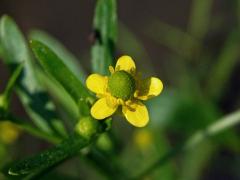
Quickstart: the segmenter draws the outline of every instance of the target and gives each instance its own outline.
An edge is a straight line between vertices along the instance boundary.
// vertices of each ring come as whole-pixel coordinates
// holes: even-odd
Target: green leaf
[[[211,141],[207,141],[200,143],[195,149],[195,150],[183,154],[182,159],[183,159],[181,163],[180,177],[178,178],[181,180],[194,180],[201,179],[202,173],[206,167],[207,167],[211,157],[213,156],[213,153],[215,153],[216,147]]]
[[[156,42],[167,47],[181,57],[189,59],[191,59],[193,54],[197,52],[202,48],[201,45],[194,37],[177,27],[175,27],[165,23],[158,20],[153,20],[155,21],[151,22],[149,26],[146,26],[146,35]]]
[[[74,134],[67,139],[65,140],[61,143],[52,148],[41,153],[21,161],[13,165],[9,170],[9,174],[12,175],[17,176],[29,174],[33,173],[33,177],[49,169],[67,159],[78,153],[79,151],[90,143],[90,141],[76,134]]]
[[[50,96],[54,98],[54,102],[56,102],[56,104],[60,106],[61,109],[64,109],[64,113],[65,111],[70,119],[70,120],[74,121],[78,120],[79,116],[79,112],[77,104],[75,102],[69,94],[65,90],[61,85],[54,80],[48,77],[48,75],[40,69],[36,69],[36,74],[42,84],[48,92],[49,92]]]
[[[237,0],[235,5],[236,9],[235,10],[237,11],[235,11],[237,15],[238,25],[239,28],[240,24],[240,0]]]
[[[29,35],[30,40],[31,39],[35,39],[41,41],[45,44],[46,44],[60,57],[66,65],[75,75],[75,76],[83,82],[85,81],[86,75],[83,69],[79,63],[79,60],[70,52],[56,39],[45,32],[40,30],[32,30]],[[71,97],[60,85],[50,78],[49,78],[47,74],[46,74],[39,69],[35,71],[40,81],[54,99],[56,103],[62,107],[68,114],[69,118],[72,120],[76,120],[79,116],[78,107]]]
[[[212,4],[213,4],[213,0],[193,0],[192,5],[190,17],[189,28],[189,33],[195,37],[201,40],[206,34],[209,28]]]
[[[235,67],[235,66],[238,62],[240,54],[239,47],[240,49],[240,37],[238,31],[233,31],[229,36],[225,43],[225,44],[218,58],[216,63],[214,64],[210,73],[209,74],[212,78],[208,78],[207,87],[207,92],[212,98],[216,100],[220,98],[222,93],[226,90],[227,84],[228,81]]]
[[[50,134],[36,127],[33,127],[27,120],[17,117],[10,113],[8,113],[3,117],[0,116],[0,120],[3,121],[9,121],[13,123],[20,128],[20,129],[25,131],[34,136],[45,140],[49,142],[54,144],[59,143],[62,139],[63,138],[52,134]]]
[[[1,169],[4,164],[4,160],[7,156],[6,155],[7,151],[5,145],[3,144],[2,143],[1,141],[0,146],[0,156],[1,162],[0,163],[0,167]],[[1,179],[1,174],[0,177]]]
[[[82,84],[74,74],[70,71],[59,57],[51,50],[45,45],[42,43],[36,40],[32,40],[31,42],[31,46],[34,53],[34,54],[39,61],[42,66],[45,70],[48,73],[57,81],[58,81],[71,96],[77,104],[80,100],[85,100],[91,96],[88,91]]]
[[[197,131],[181,145],[171,150],[164,155],[159,158],[147,168],[136,177],[133,178],[136,179],[141,179],[146,176],[157,168],[164,165],[165,163],[169,162],[170,159],[183,152],[187,153],[188,152],[196,149],[197,145],[199,145],[209,139],[209,138],[225,131],[228,129],[238,125],[240,122],[240,110],[233,112],[223,117],[212,123],[205,128]]]
[[[182,96],[178,103],[175,108],[170,121],[173,122],[169,124],[170,127],[173,133],[177,133],[178,135],[178,141],[180,142],[193,133],[197,130],[197,129],[206,127],[208,124],[212,122],[220,116],[220,113],[214,104],[213,104],[206,100],[202,98],[199,98],[195,96],[189,97],[187,98]],[[180,135],[179,131],[181,131]]]
[[[30,39],[34,39],[43,42],[43,43],[48,45],[48,47],[54,51],[58,57],[62,57],[61,58],[67,67],[73,72],[75,76],[83,82],[84,82],[86,78],[86,74],[83,69],[81,65],[78,63],[80,63],[78,59],[70,52],[65,48],[63,44],[62,44],[56,39],[50,35],[43,31],[39,30],[32,30],[29,35]]]
[[[122,160],[124,164],[124,167],[128,167],[128,176],[133,177],[139,173],[140,172],[144,170],[151,164],[159,157],[159,154],[163,154],[169,151],[170,147],[169,142],[163,131],[155,126],[155,129],[149,128],[151,127],[146,127],[142,129],[135,129],[133,132],[133,138],[131,144],[130,142],[130,147],[127,148],[124,152],[124,157]],[[155,170],[152,174],[148,176],[148,178],[153,179],[165,179],[167,180],[174,179],[175,173],[175,167],[171,164],[166,164],[164,167],[156,169]],[[147,135],[149,138],[148,143],[144,145],[143,143],[141,147],[140,143],[136,141],[136,137],[140,135],[141,137],[141,134],[145,136]],[[136,170],[136,166],[138,167]],[[135,178],[138,179],[140,178]]]
[[[34,65],[30,56],[28,47],[23,35],[16,24],[11,18],[7,16],[3,16],[0,21],[0,43],[3,49],[4,58],[4,62],[8,65],[10,69],[15,70],[16,66],[20,64],[24,61],[24,74],[19,83],[17,89],[17,93],[26,111],[33,120],[38,127],[46,132],[51,133],[64,134],[64,129],[61,121],[59,121],[53,103],[49,101],[48,96],[40,85],[36,77],[34,72],[36,67]]]
[[[7,84],[7,86],[5,90],[4,91],[4,96],[5,96],[7,101],[11,100],[10,99],[10,97],[13,91],[14,86],[16,85],[17,81],[19,78],[23,69],[24,65],[24,63],[20,63],[22,64],[19,64],[13,73]]]
[[[103,74],[105,75],[108,74],[108,67],[113,64],[113,56],[115,45],[117,38],[117,20],[116,5],[116,1],[114,0],[98,0],[96,6],[94,18],[94,24],[93,24],[95,36],[95,42],[93,46],[91,51],[92,57],[92,71],[96,73]]]
[[[1,44],[1,40],[0,43],[0,58],[4,58],[4,53],[3,46]]]
[[[85,134],[84,137],[76,133],[75,133],[71,135],[61,143],[52,148],[41,153],[21,161],[13,165],[9,170],[9,174],[14,176],[29,175],[24,179],[33,179],[41,175],[45,172],[48,171],[55,166],[67,159],[75,155],[80,152],[80,150],[87,146],[92,142],[93,142],[95,138],[101,134],[109,130],[109,124],[110,118],[100,122],[99,121],[95,121],[92,117],[85,117],[87,118],[91,118],[96,123],[96,126],[94,125],[95,130],[88,134]],[[81,130],[82,132],[88,130],[89,130],[89,124],[83,123],[81,126]]]
[[[23,64],[20,64],[13,73],[7,84],[7,87],[5,89],[3,94],[0,94],[0,119],[3,119],[8,112],[9,111],[9,107],[11,99],[11,97],[14,87],[15,86],[18,79],[19,79],[19,75],[20,76],[23,69]]]

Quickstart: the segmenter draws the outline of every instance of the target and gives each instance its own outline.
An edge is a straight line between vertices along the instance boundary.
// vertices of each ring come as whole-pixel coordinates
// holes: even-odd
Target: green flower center
[[[133,95],[135,91],[136,87],[134,78],[131,75],[125,71],[117,71],[109,77],[108,84],[108,88],[112,96],[126,100],[130,99]]]

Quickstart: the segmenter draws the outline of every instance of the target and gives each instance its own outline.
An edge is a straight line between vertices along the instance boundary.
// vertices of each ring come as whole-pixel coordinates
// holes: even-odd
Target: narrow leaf
[[[79,117],[79,112],[78,107],[74,100],[72,98],[65,90],[65,89],[54,80],[48,77],[48,75],[40,69],[37,69],[36,71],[36,75],[37,75],[40,81],[45,88],[54,99],[54,100],[64,111],[65,113],[66,111],[69,116],[70,120],[77,120]]]
[[[11,100],[10,99],[10,97],[13,91],[14,86],[15,86],[17,81],[20,76],[24,66],[24,63],[19,64],[18,66],[13,73],[7,84],[7,86],[5,90],[4,91],[4,96],[5,96],[7,101]]]
[[[154,21],[150,23],[150,25],[146,27],[146,35],[150,37],[151,37],[151,39],[160,44],[165,46],[174,52],[181,57],[189,59],[191,59],[192,55],[197,52],[202,48],[200,43],[192,36],[188,33],[184,32],[184,31],[177,27],[175,27],[165,23],[158,20],[154,20]],[[157,31],[158,33],[155,32]]]
[[[10,78],[5,89],[3,94],[0,94],[0,120],[4,119],[5,115],[8,113],[9,109],[10,101],[11,101],[11,97],[14,87],[16,84],[17,80],[18,80],[21,73],[23,69],[23,64],[20,64],[13,73]]]
[[[39,61],[42,66],[45,70],[47,72],[57,81],[62,85],[67,92],[71,95],[75,102],[79,103],[79,100],[83,100],[89,98],[90,96],[89,92],[87,90],[77,78],[66,66],[60,58],[51,50],[45,45],[37,40],[33,40],[32,42],[31,40],[31,46],[34,53],[36,57]]]
[[[240,57],[240,50],[239,52],[240,44],[239,42],[240,38],[238,32],[239,31],[233,31],[229,36],[219,56],[210,73],[210,78],[208,78],[207,87],[207,92],[210,96],[216,100],[219,98],[226,88],[225,88],[233,70]]]
[[[54,147],[41,153],[24,160],[21,161],[12,166],[9,170],[9,174],[12,175],[18,176],[33,173],[44,171],[54,166],[78,153],[80,149],[84,148],[86,146],[91,142],[78,135],[76,134],[75,134]]]
[[[81,132],[82,135],[75,133],[71,135],[61,143],[48,150],[36,155],[21,161],[13,165],[9,170],[9,174],[12,175],[18,176],[25,175],[29,175],[24,179],[33,179],[40,176],[40,175],[44,174],[44,172],[48,171],[55,166],[67,159],[70,158],[80,152],[80,150],[87,146],[98,136],[102,133],[103,133],[109,130],[109,128],[111,120],[110,118],[100,122],[95,120],[91,118],[96,124],[95,125],[97,126],[94,126],[95,130],[91,129],[91,133],[88,128],[82,128],[80,132]],[[85,127],[86,124],[82,125]]]
[[[16,24],[11,18],[7,16],[3,16],[0,21],[0,42],[3,52],[4,58],[4,62],[12,71],[20,64],[24,61],[24,65],[23,76],[18,84],[17,93],[26,111],[33,120],[38,127],[46,132],[51,133],[63,133],[63,127],[56,114],[54,105],[50,102],[47,94],[43,90],[36,78],[34,71],[36,67],[34,65],[30,56],[28,47],[23,35]],[[59,125],[61,128],[59,129]]]
[[[195,37],[199,39],[202,39],[206,34],[209,28],[211,11],[213,0],[193,0],[192,5],[190,17],[189,29],[189,33]]]
[[[207,142],[203,142],[196,147],[194,151],[191,151],[185,154],[184,153],[182,157],[183,159],[181,165],[181,171],[180,169],[181,174],[180,175],[179,180],[188,180],[201,179],[202,173],[207,166],[210,160],[210,159],[216,151],[216,148],[211,141],[205,141]],[[189,167],[191,167],[191,171],[190,169]]]
[[[157,168],[164,165],[165,164],[172,158],[183,152],[188,152],[192,150],[196,149],[197,145],[207,140],[211,137],[216,135],[222,132],[239,124],[240,122],[240,110],[233,112],[232,113],[221,118],[211,124],[204,129],[197,131],[188,139],[183,144],[176,148],[171,150],[164,155],[162,156],[142,172],[136,177],[132,178],[135,179],[140,179],[144,177],[155,170]]]
[[[22,130],[23,130],[36,137],[46,140],[51,143],[53,143],[55,144],[60,142],[62,138],[61,137],[50,134],[47,133],[38,128],[31,125],[27,120],[17,117],[10,113],[8,113],[3,117],[0,116],[0,121],[9,121],[13,123],[17,126]]]
[[[50,49],[51,49],[55,52],[58,57],[62,57],[61,58],[68,68],[73,72],[75,76],[83,82],[84,82],[86,78],[86,74],[81,65],[80,66],[80,61],[70,52],[65,48],[63,44],[62,44],[56,39],[52,36],[43,31],[39,30],[32,30],[29,35],[30,39],[34,39],[43,42],[43,43],[48,45]]]
[[[116,1],[114,0],[98,0],[96,6],[94,18],[94,25],[93,23],[94,29],[95,37],[95,42],[92,48],[91,55],[92,53],[92,71],[97,73],[104,74],[108,74],[108,68],[113,62],[113,55],[116,41],[117,37],[117,20],[116,5]]]
[[[3,46],[1,44],[1,40],[0,43],[0,58],[4,58],[4,53]]]

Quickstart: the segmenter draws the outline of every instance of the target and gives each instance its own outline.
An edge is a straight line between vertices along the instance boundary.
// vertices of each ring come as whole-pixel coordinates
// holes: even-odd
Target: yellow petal
[[[96,119],[103,119],[110,116],[117,110],[118,106],[117,101],[113,102],[115,101],[112,99],[110,99],[111,104],[110,102],[109,104],[109,100],[106,98],[102,98],[100,99],[92,106],[91,111],[91,115]]]
[[[123,70],[128,72],[132,74],[134,74],[136,70],[135,61],[134,63],[133,59],[129,56],[123,55],[125,56],[121,56],[117,61],[115,68],[116,71]]]
[[[138,89],[136,92],[135,97],[141,100],[146,100],[153,97],[158,96],[161,92],[163,88],[163,84],[160,79],[156,78],[157,77],[153,77],[146,79],[141,82],[141,80]]]
[[[123,106],[122,111],[126,118],[128,122],[137,127],[142,127],[146,126],[149,121],[149,118],[148,111],[145,105],[143,104],[139,101],[135,102],[131,103],[133,104]]]
[[[89,76],[88,77],[86,81],[87,88],[93,92],[99,94],[104,94],[106,92],[107,84],[107,77],[99,75],[100,74],[92,74]]]

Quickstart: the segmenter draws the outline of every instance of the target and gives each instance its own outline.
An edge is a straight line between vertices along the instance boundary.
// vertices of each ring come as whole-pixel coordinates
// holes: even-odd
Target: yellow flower
[[[146,107],[142,102],[143,101],[156,96],[160,94],[163,88],[161,80],[155,77],[151,77],[143,80],[141,80],[139,76],[136,72],[136,67],[134,62],[130,56],[122,56],[117,61],[115,69],[110,65],[109,69],[112,75],[108,77],[97,74],[92,74],[87,78],[86,83],[88,89],[95,93],[99,99],[94,104],[91,109],[91,114],[94,118],[99,120],[104,119],[112,115],[117,110],[119,106],[122,106],[122,112],[129,123],[137,127],[143,127],[149,122],[149,118],[148,111]]]
[[[20,130],[16,125],[12,123],[7,121],[2,121],[4,122],[0,122],[0,142],[2,142],[6,144],[10,144],[16,141],[16,140],[19,136],[20,132]]]
[[[141,150],[145,150],[150,147],[153,143],[153,135],[151,131],[147,129],[141,129],[139,130],[134,132],[133,137],[133,139],[135,143]]]

